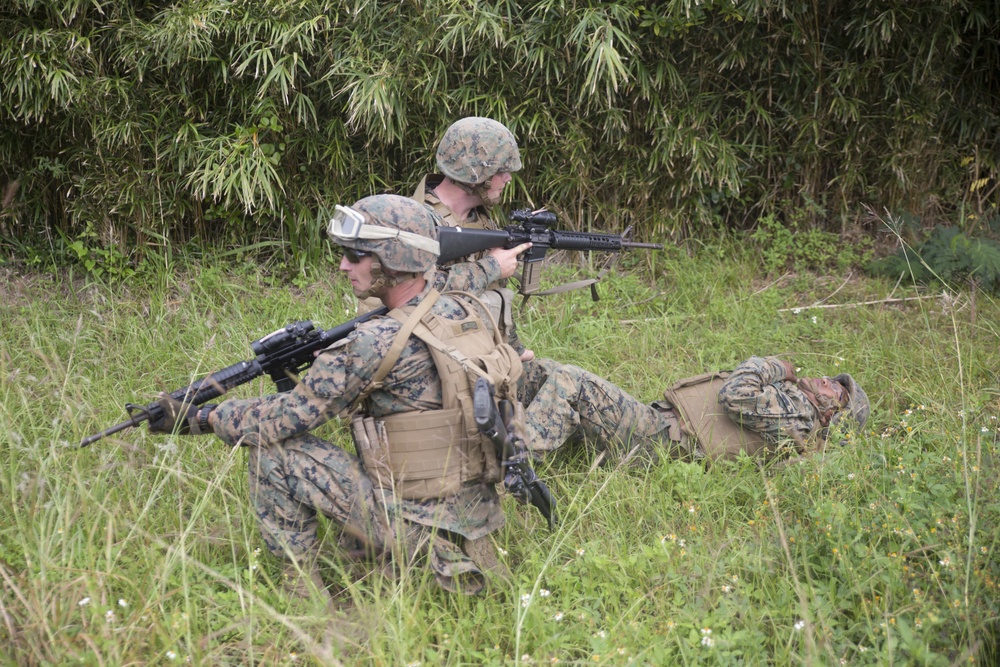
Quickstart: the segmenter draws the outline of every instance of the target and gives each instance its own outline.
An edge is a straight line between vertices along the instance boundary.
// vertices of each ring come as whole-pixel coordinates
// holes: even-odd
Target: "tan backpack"
[[[718,403],[718,394],[725,381],[729,376],[729,372],[714,372],[700,375],[680,380],[665,391],[666,401],[677,411],[683,433],[698,442],[702,451],[710,460],[735,459],[742,449],[749,455],[766,454],[774,449],[759,433],[741,427],[730,418]]]

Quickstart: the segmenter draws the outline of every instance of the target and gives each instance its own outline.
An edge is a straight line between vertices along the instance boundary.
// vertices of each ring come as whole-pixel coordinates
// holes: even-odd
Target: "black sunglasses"
[[[345,257],[349,263],[356,264],[360,262],[363,258],[372,256],[374,254],[369,251],[364,251],[356,250],[352,248],[342,247],[344,259]]]

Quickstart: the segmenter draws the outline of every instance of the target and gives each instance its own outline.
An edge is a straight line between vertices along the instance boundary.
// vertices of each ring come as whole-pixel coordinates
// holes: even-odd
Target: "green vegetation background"
[[[5,664],[453,664],[992,664],[996,657],[998,340],[995,289],[1000,271],[997,237],[1000,6],[992,0],[566,2],[430,2],[13,0],[0,6],[0,451],[0,656]],[[248,502],[243,454],[206,439],[154,437],[139,428],[78,452],[79,438],[123,419],[123,406],[250,356],[248,342],[294,319],[334,326],[352,313],[315,222],[331,207],[383,189],[406,193],[432,164],[431,147],[452,120],[471,113],[498,118],[516,131],[527,164],[514,183],[514,200],[552,207],[573,228],[616,229],[635,223],[641,238],[669,242],[667,251],[622,263],[593,304],[580,292],[530,302],[520,318],[524,337],[540,354],[592,369],[645,400],[657,399],[668,381],[770,352],[790,355],[807,375],[851,371],[875,400],[871,425],[823,454],[788,466],[663,464],[645,472],[593,466],[593,453],[568,451],[539,468],[559,498],[564,521],[551,536],[533,511],[507,502],[508,526],[497,538],[514,575],[479,599],[444,595],[416,570],[392,581],[331,559],[325,573],[340,594],[334,619],[289,611],[272,583],[279,566],[263,554]],[[907,256],[887,267],[887,279],[859,277],[854,268],[900,237],[916,246],[933,224],[945,225],[922,246],[928,267]],[[918,289],[899,274],[969,282]],[[272,391],[263,380],[236,393],[247,397]],[[547,279],[570,276],[574,268],[553,266]]]
[[[559,499],[562,522],[551,535],[535,510],[505,500],[508,524],[495,538],[513,575],[476,599],[447,595],[417,569],[394,579],[363,571],[329,553],[324,572],[340,605],[335,613],[288,608],[273,584],[281,566],[263,552],[248,499],[244,451],[228,449],[212,438],[152,436],[142,427],[77,450],[80,438],[123,419],[124,401],[148,402],[158,390],[172,390],[207,372],[250,357],[248,342],[287,322],[308,318],[329,327],[350,316],[351,300],[329,264],[318,281],[300,290],[249,261],[166,265],[122,285],[3,271],[3,316],[0,320],[0,529],[0,653],[6,664],[452,665],[573,664],[993,664],[997,615],[998,387],[998,305],[990,295],[915,289],[841,272],[763,276],[759,251],[719,245],[688,255],[675,247],[633,261],[605,280],[596,304],[584,291],[530,301],[521,318],[523,337],[542,355],[592,369],[647,401],[656,400],[669,381],[765,353],[787,354],[806,374],[852,372],[873,399],[872,421],[825,452],[789,465],[760,468],[750,459],[711,467],[668,461],[646,471],[593,466],[593,452],[567,450],[538,468]],[[271,393],[268,381],[234,391],[239,397]],[[575,270],[555,265],[547,280],[569,279]]]
[[[509,124],[523,147],[526,166],[515,182],[515,199],[553,209],[574,228],[617,229],[633,223],[642,238],[705,236],[706,230],[748,229],[768,215],[789,229],[870,235],[881,228],[864,207],[914,216],[925,229],[937,223],[975,228],[995,200],[1000,150],[1000,5],[993,0],[856,0],[824,3],[802,0],[483,1],[177,0],[170,3],[110,0],[8,0],[0,8],[0,244],[40,265],[75,257],[90,269],[124,273],[146,256],[163,256],[189,240],[229,248],[252,246],[277,249],[301,281],[323,252],[315,221],[326,209],[384,189],[408,194],[421,174],[432,169],[431,149],[449,124],[464,115],[485,115]]]

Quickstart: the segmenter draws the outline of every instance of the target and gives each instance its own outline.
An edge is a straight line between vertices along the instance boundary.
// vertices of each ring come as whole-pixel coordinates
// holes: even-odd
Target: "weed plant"
[[[246,264],[168,265],[116,286],[4,270],[0,328],[0,493],[0,650],[5,664],[393,665],[648,664],[993,664],[997,613],[998,387],[998,304],[981,294],[973,320],[965,293],[924,294],[875,279],[803,274],[764,278],[759,261],[735,248],[703,248],[692,258],[672,248],[608,276],[599,287],[602,299],[593,303],[583,291],[530,300],[520,316],[522,338],[540,355],[590,368],[650,402],[674,379],[735,364],[752,354],[783,354],[794,360],[802,375],[853,373],[873,400],[872,419],[863,431],[836,434],[826,450],[796,461],[761,464],[746,458],[710,466],[666,461],[644,471],[599,464],[585,447],[566,447],[537,467],[558,498],[561,522],[552,534],[534,509],[506,500],[507,525],[495,540],[513,575],[472,599],[444,593],[418,568],[391,579],[380,572],[360,572],[329,549],[324,571],[338,609],[290,608],[275,584],[281,565],[265,553],[248,499],[245,452],[208,437],[166,437],[133,428],[79,451],[79,439],[123,419],[124,402],[149,403],[157,391],[177,389],[196,377],[251,356],[248,342],[292,320],[309,319],[326,328],[347,319],[353,309],[344,287],[332,274],[304,288],[275,284],[265,271]],[[234,391],[239,396],[270,394],[269,380]],[[907,301],[838,308],[818,307],[884,300],[891,292]],[[565,266],[549,273],[551,281],[574,277]],[[344,431],[334,424],[323,434],[343,441]]]

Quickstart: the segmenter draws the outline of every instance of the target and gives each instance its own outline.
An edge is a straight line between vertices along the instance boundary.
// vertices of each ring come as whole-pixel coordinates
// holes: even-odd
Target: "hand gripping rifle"
[[[311,321],[297,321],[273,332],[250,344],[256,358],[237,363],[214,373],[170,394],[171,397],[185,404],[199,406],[226,393],[231,389],[268,374],[281,392],[291,390],[295,384],[294,376],[302,373],[314,362],[315,353],[346,337],[362,322],[387,312],[386,308],[382,307],[328,330],[316,329]],[[156,401],[145,406],[129,403],[125,405],[131,419],[84,439],[79,446],[84,447],[107,436],[138,425],[145,421],[156,421],[164,411]]]
[[[538,292],[542,261],[549,250],[605,251],[618,252],[630,248],[663,249],[663,244],[632,242],[631,237],[632,228],[628,227],[621,235],[597,232],[558,231],[549,228],[557,222],[556,214],[543,210],[532,212],[526,208],[510,212],[511,221],[518,223],[501,230],[469,229],[458,227],[442,227],[437,230],[441,249],[441,262],[447,261],[447,257],[462,257],[497,247],[511,248],[530,241],[533,245],[524,255],[524,267],[521,279],[520,294],[527,296]],[[593,284],[597,280],[592,280],[578,286],[591,285],[594,301],[599,300]]]
[[[250,344],[256,358],[237,363],[214,373],[170,394],[172,398],[189,405],[199,406],[265,374],[273,379],[279,391],[288,391],[294,387],[293,375],[299,375],[313,364],[314,353],[349,335],[361,322],[386,313],[384,306],[329,330],[315,329],[311,321],[296,321]],[[537,289],[539,264],[549,249],[617,251],[627,247],[662,248],[661,244],[633,243],[624,235],[549,230],[548,226],[555,223],[556,215],[546,211],[532,213],[526,209],[512,212],[510,218],[522,224],[497,231],[443,227],[438,228],[441,251],[438,262],[443,264],[480,251],[496,247],[512,247],[530,241],[534,246],[526,252],[525,276],[532,276],[522,282],[522,293]],[[125,405],[131,418],[110,428],[84,439],[79,446],[84,447],[105,437],[148,421],[155,421],[162,416],[162,408],[154,402],[144,406],[131,403]]]
[[[555,512],[556,502],[548,488],[538,477],[530,465],[528,452],[522,447],[516,447],[510,434],[509,427],[513,414],[513,407],[509,400],[501,400],[498,405],[494,398],[493,387],[487,378],[481,377],[476,380],[473,397],[473,411],[475,420],[481,432],[488,437],[502,454],[501,466],[504,477],[504,485],[507,491],[522,503],[534,505],[548,522],[550,530],[554,530],[557,519]]]

